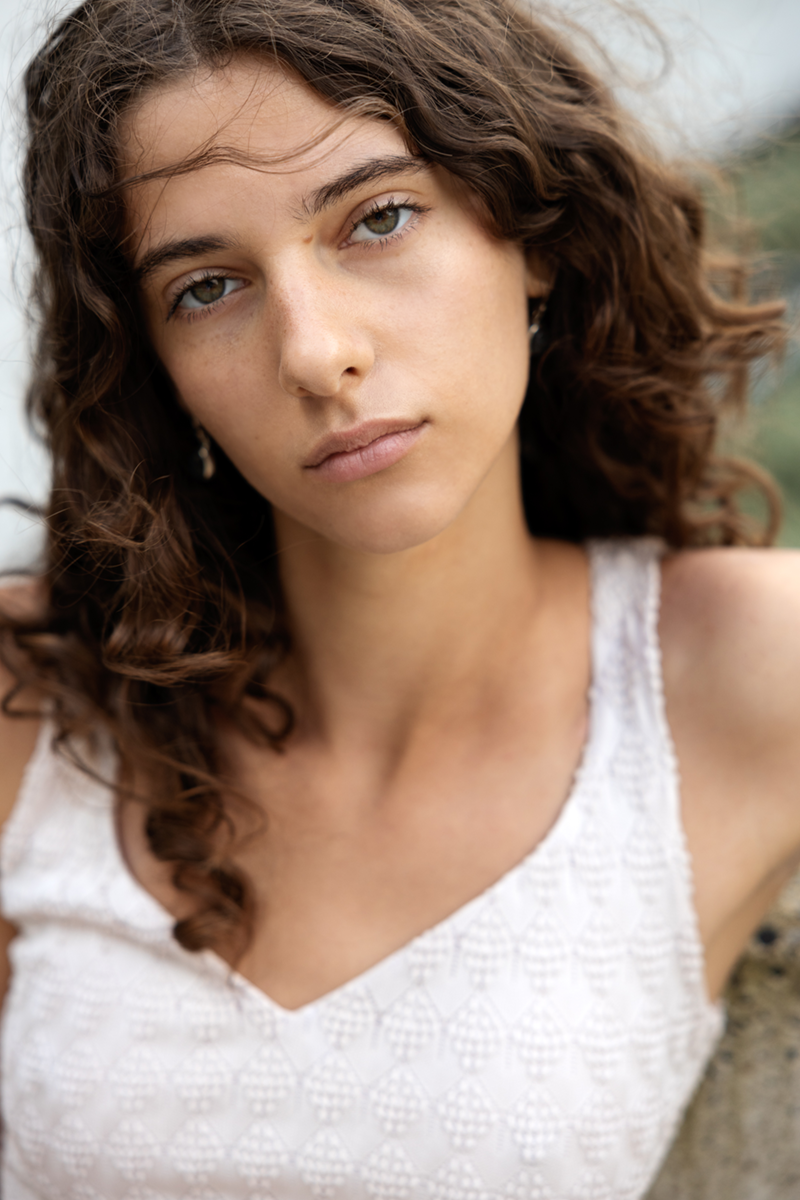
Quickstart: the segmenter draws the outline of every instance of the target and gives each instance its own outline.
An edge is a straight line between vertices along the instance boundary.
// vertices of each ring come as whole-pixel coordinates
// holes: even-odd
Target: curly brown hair
[[[185,469],[195,444],[191,427],[146,339],[123,239],[117,139],[120,119],[146,92],[203,64],[219,67],[240,51],[274,56],[342,109],[372,107],[396,121],[414,152],[462,180],[480,204],[488,230],[537,252],[555,279],[547,311],[547,349],[535,360],[520,420],[524,502],[531,533],[575,541],[600,536],[659,534],[672,547],[765,540],[743,517],[736,496],[758,473],[714,454],[719,417],[740,396],[746,365],[779,342],[781,306],[735,303],[712,288],[704,243],[704,210],[696,189],[644,150],[606,85],[567,48],[564,37],[511,0],[86,0],[56,28],[25,74],[29,139],[24,179],[28,221],[38,256],[35,296],[42,323],[28,405],[52,452],[54,479],[47,514],[46,605],[37,619],[4,622],[3,656],[20,683],[4,703],[10,712],[21,687],[33,683],[46,698],[63,742],[105,725],[126,763],[147,767],[146,829],[153,855],[172,865],[174,884],[194,899],[193,915],[176,923],[175,936],[186,948],[245,946],[253,918],[251,887],[232,859],[237,825],[222,785],[215,729],[222,713],[248,734],[280,750],[291,731],[292,712],[269,688],[270,673],[287,649],[270,508],[217,448],[217,476],[203,484]]]

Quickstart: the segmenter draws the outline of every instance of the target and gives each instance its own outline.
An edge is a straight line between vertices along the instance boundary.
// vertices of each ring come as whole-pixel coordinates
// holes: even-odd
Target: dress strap
[[[661,562],[665,546],[659,538],[591,542],[589,552],[592,571],[592,649],[593,665],[592,706],[595,719],[609,725],[602,740],[607,747],[615,746],[615,773],[624,772],[627,764],[636,775],[661,781],[661,808],[666,804],[670,826],[682,838],[677,761],[665,709],[661,654],[658,629],[661,588]]]
[[[593,635],[594,677],[592,693],[595,720],[604,723],[600,741],[606,751],[606,768],[618,794],[629,794],[636,824],[626,847],[626,863],[648,888],[666,868],[676,881],[674,923],[681,931],[681,965],[692,990],[700,999],[714,1030],[721,1024],[721,1007],[708,1002],[703,975],[703,953],[695,909],[693,866],[683,827],[679,764],[666,713],[661,652],[658,631],[663,543],[655,539],[595,542],[589,548],[593,574]]]
[[[588,545],[592,574],[593,659],[595,679],[622,682],[620,671],[627,675],[632,668],[637,675],[643,672],[656,694],[663,694],[658,626],[660,602],[660,562],[665,548],[659,538],[594,541]]]
[[[117,841],[113,782],[117,772],[117,757],[109,737],[101,733],[91,742],[76,742],[75,753],[83,756],[89,770],[84,770],[55,744],[55,728],[52,720],[44,719],[33,755],[25,770],[16,803],[0,839],[0,913],[20,927],[43,909],[86,926],[123,928],[129,936],[178,948],[171,940],[172,917],[130,876]]]

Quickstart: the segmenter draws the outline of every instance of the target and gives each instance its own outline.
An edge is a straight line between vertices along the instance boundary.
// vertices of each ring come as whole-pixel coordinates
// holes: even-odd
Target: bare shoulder
[[[680,553],[664,561],[661,631],[667,712],[681,767],[684,822],[696,865],[698,913],[705,929],[733,929],[726,968],[733,962],[730,946],[741,946],[762,909],[776,893],[778,884],[800,859],[800,553],[788,551],[723,549]]]
[[[5,822],[15,802],[25,767],[33,752],[38,734],[39,724],[37,719],[12,716],[0,710],[0,825]],[[43,606],[43,594],[41,586],[35,579],[0,587],[0,626],[4,617],[18,619],[37,614]],[[5,664],[0,661],[0,699],[5,699],[17,682],[15,677]],[[20,694],[16,707],[23,707],[35,711],[38,707],[38,697],[34,694]]]
[[[694,866],[696,908],[706,953],[706,974],[710,995],[717,995],[747,939],[800,860],[800,552],[736,548],[682,552],[664,560],[660,632],[667,714],[679,760],[684,827]]]
[[[681,552],[664,560],[661,630],[666,690],[706,708],[705,720],[724,731],[744,734],[748,745],[765,740],[778,742],[791,732],[800,749],[797,733],[800,716],[800,551],[732,548]]]
[[[26,766],[34,751],[40,723],[37,719],[13,717],[0,710],[0,828],[5,824],[14,806]],[[26,581],[7,584],[0,589],[0,626],[4,618],[22,619],[40,612],[44,603],[43,589],[37,580]],[[15,933],[14,927],[0,916],[0,1002],[4,996],[9,980],[9,966],[7,949]],[[16,683],[16,678],[4,664],[0,661],[0,700],[5,699]],[[22,695],[18,698],[29,708],[36,710],[38,697],[34,695]]]

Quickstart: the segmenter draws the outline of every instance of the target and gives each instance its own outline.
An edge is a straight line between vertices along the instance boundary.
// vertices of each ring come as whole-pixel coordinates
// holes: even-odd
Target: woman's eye
[[[368,214],[359,221],[350,237],[350,242],[363,242],[376,241],[399,232],[407,223],[414,214],[414,209],[404,206],[390,206]]]
[[[179,298],[175,307],[183,309],[194,310],[205,308],[224,298],[242,286],[242,281],[222,276],[206,277],[189,286]]]

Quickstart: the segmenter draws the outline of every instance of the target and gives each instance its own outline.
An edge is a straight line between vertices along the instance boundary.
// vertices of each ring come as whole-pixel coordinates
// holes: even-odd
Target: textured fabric
[[[570,795],[554,827],[535,850],[480,896],[355,979],[293,1013],[280,1007],[209,952],[193,956],[173,942],[169,915],[130,877],[116,842],[111,792],[53,752],[45,729],[2,843],[2,911],[22,929],[12,948],[13,980],[3,1025],[4,1200],[158,1200],[501,1200],[631,1200],[644,1194],[721,1029],[721,1011],[705,998],[689,862],[680,822],[676,765],[664,716],[656,628],[660,568],[655,543],[602,543],[593,547],[593,675],[588,743]],[[95,761],[99,774],[109,779],[116,767],[110,752]]]

